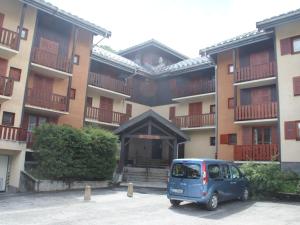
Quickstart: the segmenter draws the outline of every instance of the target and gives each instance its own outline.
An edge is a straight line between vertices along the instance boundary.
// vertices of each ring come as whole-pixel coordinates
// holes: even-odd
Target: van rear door
[[[174,163],[172,167],[170,180],[169,183],[169,190],[170,194],[175,195],[187,197],[199,197],[200,195],[200,191],[202,194],[201,172],[201,168],[200,164],[192,163]]]

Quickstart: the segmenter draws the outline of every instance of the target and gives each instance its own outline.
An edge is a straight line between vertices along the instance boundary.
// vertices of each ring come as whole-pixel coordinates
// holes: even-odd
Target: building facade
[[[120,136],[121,150],[119,172],[129,167],[144,168],[168,168],[173,158],[194,157],[227,159],[241,162],[254,161],[260,162],[279,161],[284,168],[300,171],[300,79],[299,75],[300,29],[300,10],[277,16],[257,23],[257,30],[225,41],[219,44],[200,50],[200,57],[189,58],[153,39],[116,53],[93,46],[93,36],[100,35],[107,38],[112,34],[105,29],[58,9],[54,6],[41,0],[0,0],[0,122],[0,191],[11,190],[18,190],[21,172],[26,162],[32,161],[32,129],[44,123],[67,124],[77,128],[85,126],[94,126],[111,130]]]

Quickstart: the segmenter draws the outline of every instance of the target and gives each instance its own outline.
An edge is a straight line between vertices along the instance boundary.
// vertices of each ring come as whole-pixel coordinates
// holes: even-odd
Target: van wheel
[[[217,193],[216,193],[212,194],[212,195],[206,205],[207,210],[212,211],[217,209],[218,205],[218,197]]]
[[[170,200],[170,202],[172,205],[172,206],[176,207],[180,205],[181,201],[177,200]]]
[[[247,201],[249,198],[249,191],[247,187],[246,186],[240,198],[241,201]]]

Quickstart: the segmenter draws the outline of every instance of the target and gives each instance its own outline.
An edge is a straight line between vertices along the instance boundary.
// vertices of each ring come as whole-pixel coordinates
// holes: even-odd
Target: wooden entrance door
[[[201,126],[202,121],[201,120],[202,108],[202,102],[198,102],[194,103],[190,103],[189,106],[189,127],[197,127]]]
[[[106,122],[108,123],[112,123],[113,117],[113,99],[102,96],[100,98],[100,121]]]

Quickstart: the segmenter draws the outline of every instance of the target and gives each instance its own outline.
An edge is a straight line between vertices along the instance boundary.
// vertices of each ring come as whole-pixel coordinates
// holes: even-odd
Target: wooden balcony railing
[[[18,141],[26,141],[26,139],[27,131],[24,129],[16,127],[12,127],[8,126],[0,125],[0,138],[1,140]]]
[[[260,144],[258,145],[236,145],[234,148],[234,160],[237,161],[271,161],[278,160],[279,148],[277,144]]]
[[[13,31],[10,30],[2,27],[0,27],[0,44],[5,46],[6,47],[10,48],[14,50],[18,50],[18,48],[19,34],[17,32]]]
[[[192,82],[192,81],[186,84],[185,86],[181,87],[176,87],[175,95],[174,98],[183,97],[195,95],[208,93],[215,92],[215,80],[208,80],[206,81],[198,81]]]
[[[32,62],[38,64],[48,67],[64,72],[68,73],[72,73],[72,63],[70,59],[65,56],[61,55],[57,55],[52,53],[38,48],[34,48],[32,52]]]
[[[176,116],[175,118],[171,119],[173,123],[177,126],[181,128],[190,128],[199,127],[214,126],[215,124],[215,114],[202,114],[200,115],[182,116]]]
[[[99,74],[91,72],[89,74],[89,84],[94,86],[106,89],[117,92],[127,95],[131,95],[131,89],[130,85],[124,83],[126,82],[116,79],[112,78],[106,75]]]
[[[121,124],[129,120],[129,115],[123,113],[111,111],[108,111],[103,109],[92,107],[87,107],[87,112],[86,117],[89,119],[96,120],[100,122],[110,123],[115,124]]]
[[[268,63],[259,65],[255,65],[246,67],[237,68],[235,79],[235,82],[241,82],[254,80],[272,77],[276,75],[277,73],[276,62],[270,62]]]
[[[3,76],[0,76],[0,95],[8,96],[8,97],[12,96],[13,88],[14,84],[14,80],[11,78]]]
[[[42,91],[29,88],[27,92],[27,96],[26,101],[27,104],[50,109],[61,111],[66,111],[67,99],[67,97],[65,96],[60,95],[52,93],[45,93]]]
[[[268,119],[277,118],[278,114],[278,103],[276,102],[271,102],[269,103],[260,104],[254,105],[245,105],[237,106],[235,109],[235,120],[239,121],[246,120],[264,119]]]

